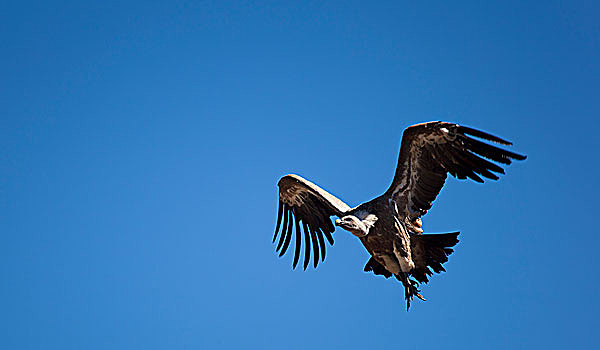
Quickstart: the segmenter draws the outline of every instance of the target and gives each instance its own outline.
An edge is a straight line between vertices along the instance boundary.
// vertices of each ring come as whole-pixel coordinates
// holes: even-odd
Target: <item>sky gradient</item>
[[[499,348],[593,348],[598,346],[599,238],[596,224],[600,101],[600,3],[593,1],[546,1],[450,2],[352,1],[182,1],[154,2],[25,1],[2,4],[0,23],[0,349],[268,349]],[[277,211],[277,180],[286,173],[298,173],[354,206],[385,192],[394,174],[402,131],[408,125],[431,120],[448,120],[484,130],[514,142],[513,151],[529,155],[526,161],[512,164],[498,182],[477,183],[449,179],[430,212],[422,219],[426,233],[461,231],[460,240],[445,269],[421,289],[428,302],[415,301],[407,314],[400,283],[362,272],[369,255],[355,237],[337,229],[325,262],[315,269],[291,271],[291,254],[278,258],[271,243]]]

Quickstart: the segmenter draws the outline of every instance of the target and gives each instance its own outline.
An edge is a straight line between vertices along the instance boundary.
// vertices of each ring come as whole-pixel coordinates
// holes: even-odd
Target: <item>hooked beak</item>
[[[340,226],[341,222],[341,220],[340,219],[336,219],[335,221],[335,225],[338,226]]]

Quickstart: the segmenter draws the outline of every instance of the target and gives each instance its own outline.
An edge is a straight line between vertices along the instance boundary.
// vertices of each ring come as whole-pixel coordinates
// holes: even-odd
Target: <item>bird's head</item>
[[[340,227],[350,232],[358,237],[365,237],[368,233],[368,229],[364,222],[357,217],[353,215],[348,215],[336,220],[335,225]]]

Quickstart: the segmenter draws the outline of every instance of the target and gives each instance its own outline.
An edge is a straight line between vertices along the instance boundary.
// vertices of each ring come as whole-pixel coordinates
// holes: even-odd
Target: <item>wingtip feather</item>
[[[483,131],[464,126],[457,125],[458,131],[462,132],[462,133],[477,137],[486,140],[498,143],[504,145],[509,146],[513,146],[512,142],[509,141]]]

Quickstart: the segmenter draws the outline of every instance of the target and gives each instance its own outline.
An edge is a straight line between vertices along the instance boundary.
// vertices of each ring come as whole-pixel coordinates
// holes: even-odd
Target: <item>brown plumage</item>
[[[337,216],[336,225],[358,236],[371,256],[363,270],[388,278],[393,276],[404,284],[407,310],[414,295],[424,300],[416,287],[421,283],[427,283],[431,274],[445,271],[443,265],[453,251],[452,247],[458,243],[458,232],[441,234],[422,234],[421,217],[427,213],[444,184],[448,173],[459,179],[469,178],[482,183],[484,178],[498,180],[497,174],[504,174],[504,170],[497,163],[508,165],[513,160],[525,160],[526,156],[514,153],[478,140],[473,137],[507,146],[513,144],[500,138],[481,131],[447,122],[430,122],[411,126],[404,131],[397,168],[391,185],[383,195],[353,208],[314,184],[297,175],[286,175],[279,180],[279,210],[273,242],[277,241],[277,250],[281,256],[288,250],[295,226],[295,244],[293,269],[299,261],[303,234],[304,238],[304,269],[308,267],[312,253],[314,268],[325,259],[325,239],[332,246],[334,228],[330,216]]]

